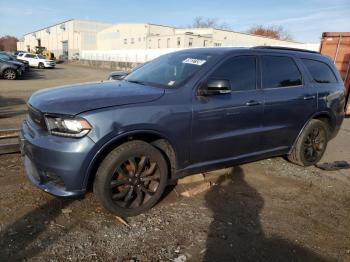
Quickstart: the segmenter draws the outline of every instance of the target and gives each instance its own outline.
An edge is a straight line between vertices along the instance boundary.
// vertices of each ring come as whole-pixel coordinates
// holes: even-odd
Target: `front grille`
[[[38,126],[46,130],[47,129],[46,126],[44,115],[44,114],[37,109],[33,107],[30,105],[28,105],[28,113],[31,120]]]

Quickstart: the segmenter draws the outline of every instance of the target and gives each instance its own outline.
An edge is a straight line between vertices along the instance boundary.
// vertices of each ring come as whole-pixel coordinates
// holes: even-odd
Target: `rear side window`
[[[235,57],[230,59],[226,61],[217,68],[211,76],[211,78],[223,80],[230,80],[232,91],[239,91],[256,89],[256,60],[255,56],[241,56]]]
[[[335,83],[338,81],[337,80],[333,72],[329,66],[325,63],[319,61],[308,59],[302,59],[303,62],[307,68],[314,80],[319,83]]]
[[[289,57],[277,56],[262,56],[262,80],[263,88],[279,88],[284,87],[297,86],[302,85],[302,76],[296,64],[293,59]]]

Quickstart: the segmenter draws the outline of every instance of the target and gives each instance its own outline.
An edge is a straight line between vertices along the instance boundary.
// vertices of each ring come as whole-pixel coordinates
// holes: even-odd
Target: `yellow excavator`
[[[33,49],[31,52],[36,54],[40,54],[44,56],[48,59],[51,60],[55,60],[55,58],[54,53],[50,52],[46,47],[38,46],[36,46],[34,51]]]

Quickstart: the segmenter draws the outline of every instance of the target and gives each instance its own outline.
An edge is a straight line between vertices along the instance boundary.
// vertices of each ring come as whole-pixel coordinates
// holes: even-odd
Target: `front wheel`
[[[9,68],[10,69],[6,69],[3,73],[3,77],[8,80],[14,80],[16,79],[18,75],[16,71],[16,70]]]
[[[39,70],[40,69],[44,69],[45,68],[44,63],[40,62],[38,65]]]
[[[293,163],[303,166],[308,166],[315,165],[322,157],[326,149],[328,141],[329,132],[328,125],[324,122],[316,119],[312,119],[305,127],[297,141],[297,142],[288,158]]]
[[[160,198],[167,184],[168,170],[166,162],[161,152],[151,145],[142,141],[130,141],[121,145],[109,153],[103,161],[98,169],[93,186],[94,193],[101,204],[109,211],[115,214],[123,217],[134,216],[146,211],[152,207]]]

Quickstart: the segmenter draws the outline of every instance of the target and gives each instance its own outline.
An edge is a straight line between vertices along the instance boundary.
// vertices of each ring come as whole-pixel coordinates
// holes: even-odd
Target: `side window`
[[[262,56],[262,82],[263,88],[277,88],[295,86],[302,85],[302,76],[296,64],[293,59],[289,57],[277,56]]]
[[[256,56],[240,56],[236,57],[230,59],[226,61],[218,67],[210,77],[211,78],[217,79],[230,80],[232,91],[236,91],[251,90],[256,89]]]
[[[307,68],[314,80],[319,83],[335,83],[338,81],[337,80],[333,72],[329,66],[325,63],[319,61],[308,59],[302,59],[303,62]]]
[[[8,56],[1,54],[0,55],[0,59],[6,60],[6,61],[10,60]]]

